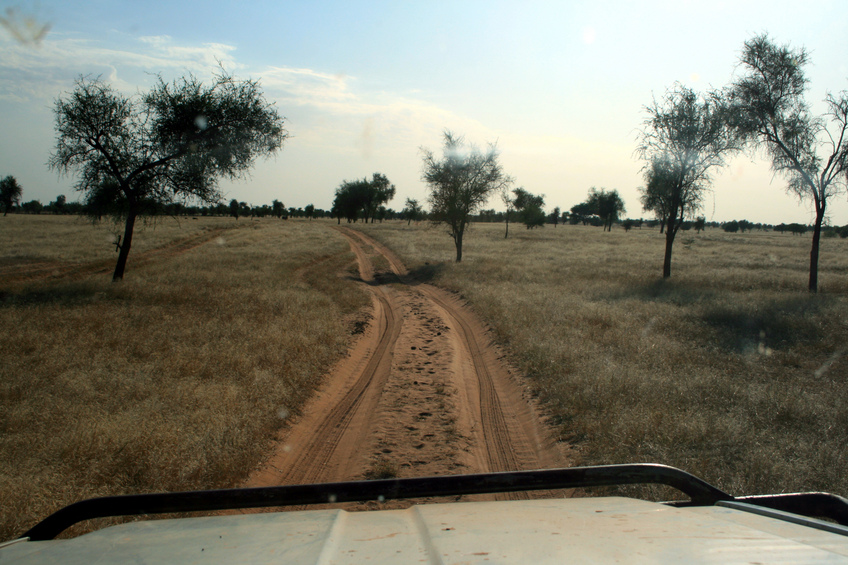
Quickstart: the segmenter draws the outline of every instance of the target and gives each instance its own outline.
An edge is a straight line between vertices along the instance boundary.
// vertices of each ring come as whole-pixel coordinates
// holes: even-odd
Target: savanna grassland
[[[111,283],[116,228],[108,222],[95,226],[73,217],[11,215],[0,220],[0,326],[3,337],[0,380],[0,539],[13,538],[55,509],[82,498],[109,494],[214,488],[236,485],[267,455],[274,435],[289,415],[297,413],[364,322],[370,300],[358,285],[348,242],[325,221],[211,218],[164,220],[137,233],[123,283]],[[664,238],[653,229],[603,232],[598,228],[565,225],[528,231],[513,223],[505,241],[502,224],[475,224],[467,236],[463,263],[454,263],[452,242],[443,227],[388,222],[356,226],[390,246],[419,278],[460,293],[489,324],[514,365],[527,376],[564,441],[573,444],[582,464],[658,461],[687,469],[733,494],[821,489],[848,495],[848,386],[848,240],[823,239],[819,295],[806,293],[809,238],[769,232],[740,234],[680,232],[670,281],[660,277]]]
[[[96,226],[75,217],[9,215],[0,221],[0,333],[3,337],[0,381],[0,540],[15,537],[51,512],[81,498],[110,494],[214,488],[236,485],[266,455],[275,432],[289,415],[296,413],[332,363],[345,353],[352,329],[370,300],[351,278],[338,277],[354,260],[346,241],[322,222],[209,218],[175,221],[171,217],[137,232],[124,281],[113,285],[115,227],[107,222]]]
[[[488,323],[518,369],[527,375],[562,436],[577,448],[582,464],[659,462],[683,468],[735,495],[818,489],[848,495],[848,316],[848,241],[831,237],[822,240],[818,296],[806,292],[810,237],[768,232],[727,234],[719,230],[679,232],[670,280],[661,280],[664,237],[655,229],[614,230],[610,233],[584,226],[550,226],[530,231],[514,223],[505,241],[503,224],[475,224],[465,239],[463,262],[453,263],[453,244],[444,227],[388,223],[358,227],[392,248],[419,277],[461,294]]]

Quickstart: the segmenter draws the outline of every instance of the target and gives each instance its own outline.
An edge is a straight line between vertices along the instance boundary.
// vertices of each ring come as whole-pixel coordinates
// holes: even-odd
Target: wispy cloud
[[[209,43],[193,46],[178,45],[168,36],[127,38],[118,45],[53,33],[37,46],[22,44],[7,37],[0,38],[0,74],[17,79],[5,81],[0,86],[0,99],[20,101],[41,98],[52,99],[61,92],[68,89],[73,78],[79,75],[105,75],[118,89],[133,92],[144,82],[150,81],[152,75],[162,73],[167,78],[188,72],[204,76],[220,65],[233,72],[244,68],[232,57],[236,47],[218,43]]]
[[[263,87],[270,95],[297,104],[330,107],[355,101],[356,96],[350,91],[350,83],[355,81],[354,77],[343,75],[324,73],[310,69],[281,67],[270,67],[258,73],[261,78]]]

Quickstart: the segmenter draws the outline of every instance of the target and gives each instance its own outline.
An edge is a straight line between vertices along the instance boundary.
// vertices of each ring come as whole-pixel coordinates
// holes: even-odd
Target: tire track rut
[[[361,280],[372,290],[373,320],[363,337],[348,357],[354,363],[345,363],[315,402],[304,410],[304,417],[292,430],[268,466],[252,476],[246,486],[262,486],[270,484],[298,484],[339,481],[349,478],[351,468],[356,467],[362,444],[367,434],[369,422],[390,373],[392,352],[400,331],[401,322],[386,290],[374,285],[373,272],[370,262],[358,245],[350,241],[350,248],[356,256]]]
[[[528,400],[526,392],[512,376],[488,337],[485,327],[468,308],[451,293],[411,278],[402,262],[388,248],[359,231],[340,226],[334,228],[347,239],[358,264],[360,277],[372,296],[374,316],[362,337],[355,343],[349,355],[331,371],[324,386],[304,408],[302,416],[280,433],[272,458],[250,476],[244,486],[264,486],[350,480],[375,476],[375,468],[388,464],[391,475],[416,476],[462,472],[506,471],[564,465],[566,459]],[[389,265],[375,270],[372,256]],[[525,498],[527,493],[514,493],[502,497]]]
[[[343,229],[346,234],[374,247],[388,262],[393,272],[406,284],[436,304],[459,334],[460,340],[473,368],[472,374],[464,377],[475,381],[470,389],[476,397],[474,418],[478,421],[483,451],[482,458],[487,471],[504,471],[537,468],[551,462],[544,455],[545,447],[541,438],[547,430],[542,430],[532,422],[529,414],[516,414],[514,407],[502,403],[502,397],[510,397],[513,406],[518,399],[519,408],[523,401],[515,390],[507,391],[511,384],[508,372],[496,356],[491,353],[492,348],[483,326],[473,315],[448,292],[428,284],[420,284],[409,278],[407,269],[392,251],[380,243],[359,231]],[[514,493],[513,497],[522,497],[524,493]]]

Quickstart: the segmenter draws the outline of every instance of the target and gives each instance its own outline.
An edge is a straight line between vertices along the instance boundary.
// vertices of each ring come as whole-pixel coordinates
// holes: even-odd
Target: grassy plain
[[[347,243],[323,222],[205,218],[177,221],[169,218],[137,232],[123,283],[110,283],[115,259],[113,226],[67,217],[10,215],[0,220],[0,332],[3,352],[0,358],[0,540],[12,538],[52,511],[81,498],[111,494],[228,487],[237,483],[257,464],[286,416],[296,413],[328,367],[346,350],[355,316],[370,301],[352,280],[335,276],[354,260]]]
[[[806,290],[810,238],[770,232],[727,234],[716,229],[678,234],[670,280],[660,278],[664,238],[654,229],[603,231],[585,226],[549,226],[531,231],[511,224],[509,239],[504,240],[504,224],[475,224],[465,240],[463,263],[453,263],[453,244],[444,227],[387,223],[360,227],[395,250],[417,275],[463,295],[491,326],[513,362],[529,378],[565,440],[575,443],[584,464],[659,462],[683,468],[733,494],[810,490],[825,490],[848,496],[848,289],[848,240],[823,239],[818,294],[810,296]]]
[[[108,494],[222,487],[237,483],[259,461],[283,418],[296,412],[328,366],[343,353],[355,318],[369,301],[351,280],[334,276],[353,262],[347,244],[322,221],[235,220],[220,218],[163,222],[138,232],[124,282],[112,285],[115,227],[66,217],[13,215],[0,220],[0,330],[4,338],[0,363],[0,539],[12,538],[54,509],[81,498]],[[660,279],[663,238],[652,229],[603,233],[597,228],[569,225],[528,231],[513,224],[509,240],[503,240],[503,225],[476,224],[468,235],[463,263],[454,264],[452,243],[444,228],[390,222],[360,227],[395,249],[418,276],[461,293],[490,324],[515,365],[528,376],[564,438],[576,445],[584,463],[662,462],[686,469],[734,494],[819,489],[848,495],[848,307],[848,240],[823,239],[819,296],[806,293],[809,238],[776,233],[726,234],[717,230],[679,234],[671,280]]]

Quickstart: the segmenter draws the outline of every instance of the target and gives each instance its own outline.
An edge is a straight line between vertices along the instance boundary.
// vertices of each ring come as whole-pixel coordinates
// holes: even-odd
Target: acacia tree
[[[278,219],[282,219],[286,212],[285,204],[275,198],[272,202],[272,215]]]
[[[608,191],[603,188],[599,191],[593,187],[590,189],[587,202],[591,207],[596,215],[600,217],[603,222],[603,227],[604,231],[611,231],[612,224],[618,220],[620,215],[626,212],[625,205],[619,194],[615,189]]]
[[[62,194],[57,196],[56,201],[49,203],[54,209],[54,213],[59,214],[65,214],[65,205],[67,201],[66,196]]]
[[[344,181],[336,190],[332,211],[334,216],[340,221],[343,216],[350,222],[356,222],[361,213],[366,223],[370,217],[373,223],[381,206],[382,206],[393,198],[396,192],[395,186],[389,182],[386,176],[380,173],[374,173],[370,181],[366,178],[354,181]]]
[[[675,237],[685,218],[699,208],[704,191],[709,189],[712,171],[724,165],[726,157],[738,150],[739,142],[727,125],[726,103],[720,93],[713,92],[702,96],[677,82],[659,101],[655,99],[651,105],[645,108],[648,115],[639,138],[638,154],[647,161],[643,169],[646,185],[642,190],[642,203],[661,201],[665,214],[666,243],[663,266],[663,278],[669,278],[671,271],[672,250]]]
[[[423,216],[423,208],[417,199],[406,198],[405,207],[402,212],[403,217],[408,220],[408,225],[410,225],[412,220],[417,221]]]
[[[357,181],[345,181],[335,190],[335,196],[331,212],[338,220],[339,225],[342,218],[346,219],[348,223],[356,221],[362,208],[366,188],[367,180],[361,180]]]
[[[803,200],[811,200],[816,211],[810,260],[809,292],[817,292],[819,245],[822,226],[829,199],[839,193],[845,191],[848,180],[848,93],[843,90],[837,97],[829,93],[824,100],[833,131],[829,130],[823,117],[812,116],[804,99],[807,81],[802,67],[809,61],[807,51],[774,44],[764,33],[745,42],[740,62],[744,72],[731,86],[732,97],[736,130],[755,147],[763,148],[771,160],[773,171],[789,180],[787,190]]]
[[[422,178],[431,190],[428,199],[431,205],[431,220],[436,224],[444,223],[448,225],[456,250],[456,261],[460,262],[462,258],[463,238],[470,221],[470,215],[478,210],[488,199],[491,193],[507,185],[512,180],[504,174],[498,159],[499,154],[494,144],[490,144],[485,153],[473,145],[466,146],[463,138],[445,130],[444,135],[443,157],[439,159],[430,150],[422,149],[424,164]]]
[[[510,214],[514,208],[514,202],[508,185],[504,184],[498,191],[501,200],[505,207],[505,234],[504,239],[508,238]]]
[[[11,174],[0,180],[0,203],[2,203],[4,208],[4,217],[16,204],[20,203],[22,196],[22,189],[18,182]]]
[[[62,173],[79,172],[76,189],[91,197],[111,199],[110,213],[125,221],[123,240],[118,243],[119,255],[112,281],[122,280],[131,246],[135,221],[151,204],[162,205],[180,201],[217,202],[221,196],[216,184],[219,177],[240,178],[251,168],[257,156],[275,153],[287,136],[283,126],[283,119],[264,97],[255,81],[240,81],[221,73],[207,87],[191,75],[167,84],[161,77],[149,93],[128,98],[98,78],[79,77],[74,90],[55,104],[56,149],[48,165]]]
[[[387,177],[380,173],[373,173],[371,181],[366,181],[366,185],[365,202],[363,208],[365,215],[365,220],[371,219],[373,224],[380,207],[392,200],[396,193],[396,188],[394,184],[390,183]]]
[[[518,213],[522,223],[529,229],[536,227],[543,226],[545,221],[544,206],[544,195],[534,195],[520,187],[513,190],[514,197],[513,204]]]
[[[561,211],[560,207],[555,207],[553,211],[550,215],[549,218],[551,222],[556,227],[560,220],[561,212]]]
[[[596,214],[596,212],[592,205],[587,202],[583,202],[573,206],[570,210],[570,216],[572,224],[581,223],[585,226],[589,224],[593,219]]]
[[[671,182],[666,177],[670,168],[668,164],[659,162],[663,159],[658,157],[643,171],[646,182],[646,186],[638,188],[641,193],[640,200],[644,212],[652,212],[659,222],[661,235],[665,229],[670,213],[672,199]],[[685,196],[689,198],[682,198],[684,208],[683,213],[691,213],[700,208],[701,200],[700,191],[686,191]]]

